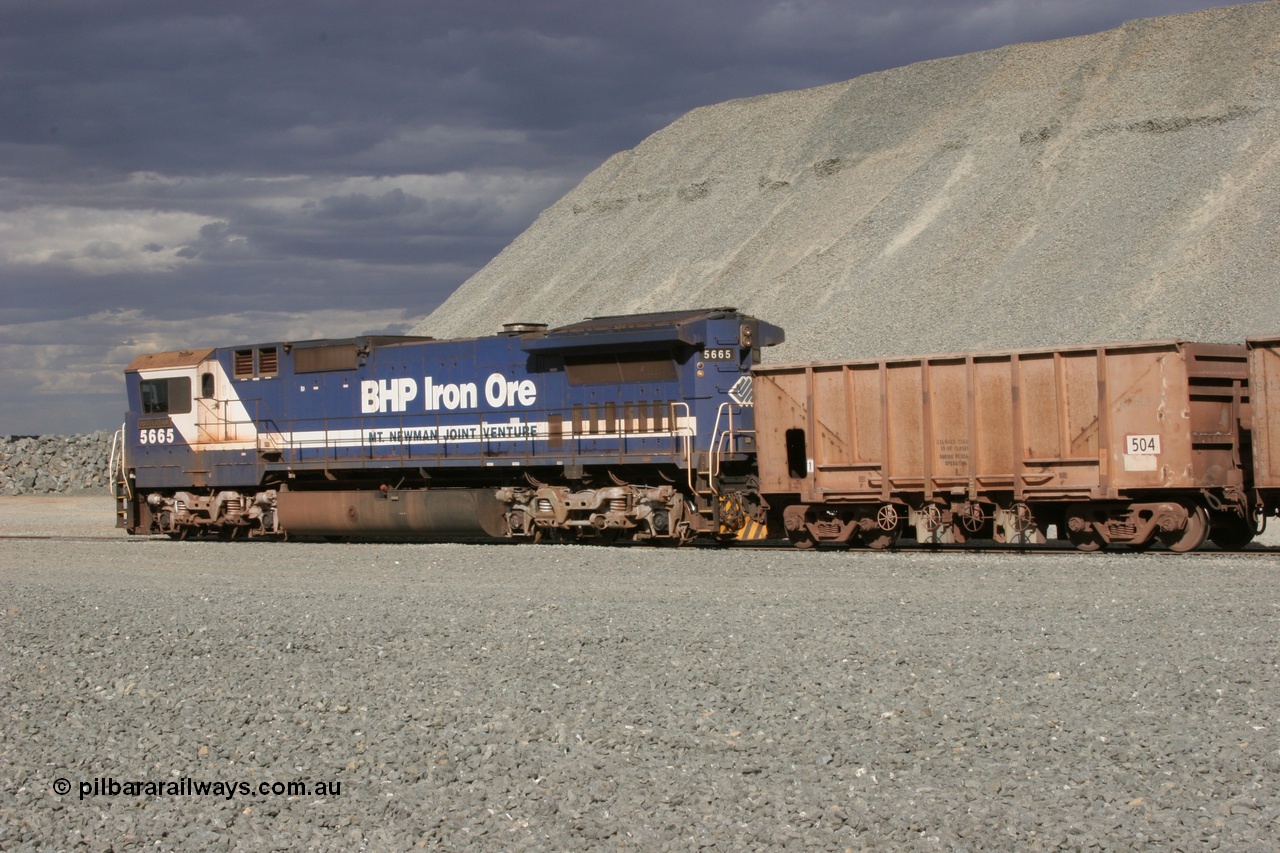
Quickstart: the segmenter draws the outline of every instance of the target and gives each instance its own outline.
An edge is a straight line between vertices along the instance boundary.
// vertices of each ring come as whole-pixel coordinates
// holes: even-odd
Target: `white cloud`
[[[197,238],[200,228],[212,222],[208,217],[190,213],[140,210],[114,210],[49,205],[0,212],[0,259],[13,264],[59,266],[90,275],[136,272],[163,272],[176,268],[185,261],[174,253],[177,249]]]
[[[348,337],[364,332],[404,333],[414,323],[399,309],[366,310],[338,309],[302,313],[276,312],[228,313],[205,318],[196,332],[188,319],[163,320],[149,316],[142,309],[128,309],[54,321],[0,326],[0,364],[24,375],[29,394],[97,393],[114,386],[123,389],[123,368],[138,355],[208,346],[231,346],[250,343]]]

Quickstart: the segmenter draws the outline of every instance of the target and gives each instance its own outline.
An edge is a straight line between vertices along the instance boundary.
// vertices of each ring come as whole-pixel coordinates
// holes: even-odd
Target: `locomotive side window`
[[[206,372],[201,375],[201,392],[200,396],[203,398],[212,398],[215,393],[215,379],[212,373]]]
[[[340,370],[353,370],[358,367],[357,350],[355,344],[337,344],[294,349],[294,373],[307,373]]]
[[[618,358],[620,378],[624,382],[665,381],[674,381],[677,377],[676,365],[670,352],[663,351],[655,353],[634,352],[628,353],[619,353]]]
[[[670,351],[628,352],[565,356],[566,371],[569,383],[574,385],[656,381],[674,381],[677,377],[676,366]]]
[[[145,380],[140,381],[140,394],[144,414],[181,414],[190,413],[192,404],[191,383],[190,377],[174,377],[170,378]]]

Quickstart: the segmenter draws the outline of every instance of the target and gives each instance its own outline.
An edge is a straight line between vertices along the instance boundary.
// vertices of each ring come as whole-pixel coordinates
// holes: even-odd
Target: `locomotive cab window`
[[[169,378],[142,380],[139,385],[143,414],[184,414],[190,412],[192,404],[191,381],[190,377],[173,377]]]
[[[201,398],[212,398],[215,394],[215,379],[213,373],[206,372],[201,374],[201,390],[200,394]]]

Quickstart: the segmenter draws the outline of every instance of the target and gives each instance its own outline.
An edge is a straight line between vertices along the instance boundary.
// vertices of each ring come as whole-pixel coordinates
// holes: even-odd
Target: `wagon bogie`
[[[824,505],[790,504],[782,513],[784,531],[794,546],[801,548],[809,548],[818,545],[839,545],[849,547],[866,547],[876,550],[886,549],[896,545],[908,524],[909,508],[890,503],[880,504],[860,504]]]
[[[1065,510],[1065,537],[1081,550],[1090,551],[1105,547],[1125,546],[1132,550],[1145,550],[1158,540],[1172,551],[1189,551],[1200,547],[1206,539],[1210,528],[1208,512],[1205,507],[1191,500],[1165,500],[1146,502],[1098,502],[1069,504]]]

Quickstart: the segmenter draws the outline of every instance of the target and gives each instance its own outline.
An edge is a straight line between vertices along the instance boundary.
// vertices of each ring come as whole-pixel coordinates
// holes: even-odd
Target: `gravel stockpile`
[[[9,533],[79,521],[97,541],[11,540],[5,544],[1,624],[0,849],[402,850],[416,847],[457,850],[1275,850],[1280,844],[1280,756],[1274,728],[1280,709],[1278,561],[1259,556],[883,554],[382,545],[289,545],[132,540],[110,533],[110,500],[5,500]],[[112,783],[232,784],[232,795],[108,793]],[[340,783],[337,795],[258,794],[258,784]]]
[[[109,462],[112,434],[101,430],[90,435],[70,436],[0,436],[0,495],[53,494],[91,490],[104,492],[110,489]]]
[[[601,165],[414,330],[443,337],[494,333],[507,321],[573,322],[583,317],[652,310],[734,305],[786,328],[788,342],[764,355],[773,362],[1161,338],[1225,341],[1280,331],[1280,254],[1274,249],[1280,197],[1275,165],[1280,136],[1280,3],[1266,2],[1133,22],[1110,32],[926,62],[815,89],[762,96],[700,108]]]

